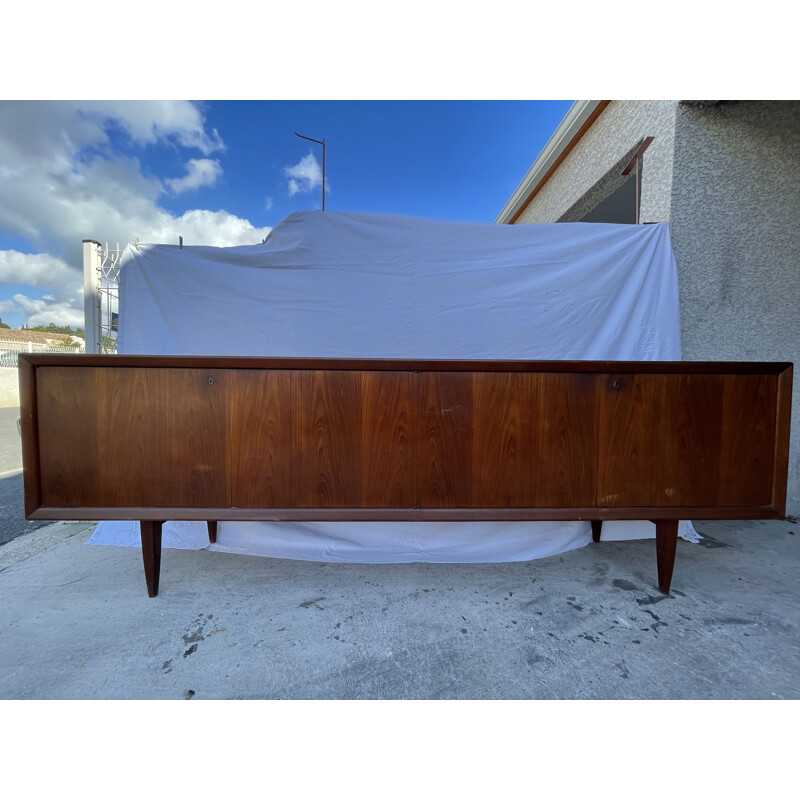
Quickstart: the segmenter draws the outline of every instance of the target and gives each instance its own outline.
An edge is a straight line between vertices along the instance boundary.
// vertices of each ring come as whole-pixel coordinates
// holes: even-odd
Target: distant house
[[[1,328],[0,333],[0,367],[17,366],[17,354],[27,352],[65,352],[70,353],[81,352],[85,350],[84,339],[78,336],[52,332],[47,332]]]
[[[800,227],[800,101],[599,101],[576,101],[495,221],[510,224],[553,222],[668,222],[679,274],[683,358],[687,360],[774,360],[795,362],[795,371],[787,512],[798,516],[800,508]]]

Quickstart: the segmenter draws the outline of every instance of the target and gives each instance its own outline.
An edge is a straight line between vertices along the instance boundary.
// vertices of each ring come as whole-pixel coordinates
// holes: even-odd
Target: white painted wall
[[[19,394],[19,384],[18,371],[16,367],[4,367],[0,369],[0,408],[19,407],[20,403]]]

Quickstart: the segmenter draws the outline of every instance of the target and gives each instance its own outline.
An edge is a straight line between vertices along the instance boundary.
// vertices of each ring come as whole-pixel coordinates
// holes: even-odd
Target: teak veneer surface
[[[773,505],[779,372],[737,374],[735,365],[726,365],[729,374],[657,372],[658,363],[647,364],[652,373],[592,372],[580,361],[581,371],[548,372],[528,361],[528,371],[320,369],[257,369],[186,366],[120,366],[117,359],[105,356],[101,366],[61,365],[57,358],[36,366],[36,417],[39,443],[39,508],[371,508],[402,509],[697,508],[768,507]]]

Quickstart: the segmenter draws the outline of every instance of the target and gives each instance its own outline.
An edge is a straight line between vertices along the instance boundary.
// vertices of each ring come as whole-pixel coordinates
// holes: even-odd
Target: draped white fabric
[[[399,216],[330,212],[298,212],[281,221],[262,244],[225,248],[167,245],[128,246],[121,265],[118,352],[147,354],[476,359],[680,360],[677,271],[666,224],[634,225],[572,223],[520,225],[439,221]],[[564,552],[590,542],[589,523],[243,523],[221,522],[217,545],[208,545],[204,523],[181,522],[164,525],[164,546],[196,548],[320,561],[389,562],[483,562],[525,560]],[[89,543],[139,545],[136,523],[102,522]],[[654,535],[652,523],[604,523],[603,538],[642,538]],[[681,523],[683,538],[697,537],[689,523]]]

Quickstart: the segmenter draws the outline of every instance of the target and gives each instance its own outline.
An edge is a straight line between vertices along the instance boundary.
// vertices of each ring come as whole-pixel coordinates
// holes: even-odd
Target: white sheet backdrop
[[[277,225],[263,244],[225,248],[142,244],[126,249],[121,268],[118,349],[120,353],[460,359],[680,360],[677,271],[666,224],[634,225],[572,223],[519,225],[438,221],[400,216],[330,212],[296,212]],[[589,523],[485,523],[294,523],[222,522],[216,545],[209,545],[204,523],[174,522],[164,525],[164,546],[325,561],[388,562],[495,562],[533,559],[570,550],[591,542]],[[137,523],[101,522],[88,543],[140,546]],[[604,539],[648,538],[655,534],[650,522],[604,523]],[[683,538],[698,540],[690,523],[680,523]]]

